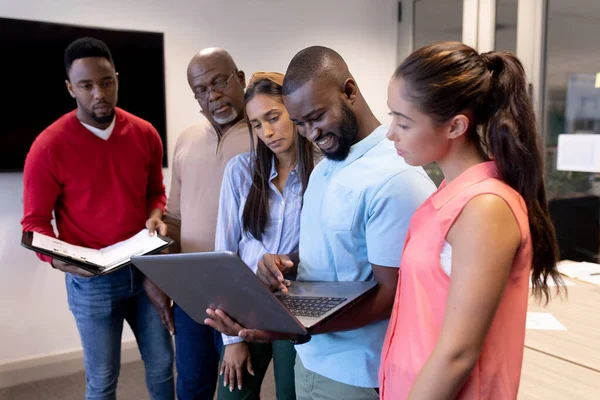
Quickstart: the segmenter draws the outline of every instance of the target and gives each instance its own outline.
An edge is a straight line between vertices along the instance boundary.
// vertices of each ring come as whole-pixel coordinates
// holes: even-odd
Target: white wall
[[[102,27],[165,32],[165,60],[166,64],[168,149],[170,156],[178,133],[198,118],[198,108],[187,85],[185,74],[188,61],[195,52],[204,47],[221,46],[230,51],[239,66],[249,76],[255,70],[276,70],[284,72],[291,57],[302,48],[317,44],[329,46],[337,50],[346,59],[364,94],[377,116],[387,122],[386,92],[387,82],[395,66],[396,44],[396,0],[169,0],[106,0],[102,2],[87,0],[0,0],[0,17],[16,18]],[[50,355],[80,348],[79,338],[66,301],[63,275],[36,260],[35,255],[19,246],[22,205],[22,174],[0,174],[0,366],[13,361]],[[125,340],[133,336],[127,328]],[[64,92],[55,96],[67,96]]]

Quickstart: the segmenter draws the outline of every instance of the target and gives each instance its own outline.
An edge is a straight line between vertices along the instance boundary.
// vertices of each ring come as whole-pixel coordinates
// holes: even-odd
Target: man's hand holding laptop
[[[232,320],[224,311],[219,309],[215,310],[210,308],[206,310],[209,317],[203,322],[220,332],[230,336],[238,336],[248,342],[259,342],[266,343],[278,340],[297,340],[299,335],[274,332],[270,332],[244,328],[238,323]],[[291,285],[291,281],[284,279],[284,274],[294,274],[297,270],[297,263],[292,259],[297,259],[297,253],[290,255],[279,255],[266,253],[259,262],[256,275],[261,281],[273,291],[280,291],[285,294],[289,293],[287,288]]]
[[[210,326],[216,330],[229,336],[238,336],[248,342],[270,343],[276,340],[297,340],[301,337],[299,335],[275,332],[271,332],[252,329],[247,329],[231,319],[225,312],[219,309],[216,310],[210,309],[205,310],[210,317],[204,320],[205,324]]]

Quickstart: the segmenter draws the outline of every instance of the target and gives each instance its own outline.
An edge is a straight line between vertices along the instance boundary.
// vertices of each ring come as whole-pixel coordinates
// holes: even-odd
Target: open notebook
[[[102,275],[129,265],[131,257],[141,255],[156,253],[166,248],[172,244],[174,240],[158,235],[150,236],[148,229],[144,229],[131,238],[101,249],[94,249],[73,245],[52,237],[36,232],[23,232],[21,244],[26,248],[75,265],[96,275]]]

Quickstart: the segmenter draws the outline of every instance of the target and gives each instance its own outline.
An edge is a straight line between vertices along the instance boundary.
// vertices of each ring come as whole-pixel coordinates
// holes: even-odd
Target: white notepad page
[[[526,329],[535,330],[567,330],[567,328],[557,319],[551,313],[535,312],[527,312]]]
[[[32,246],[50,251],[57,252],[77,260],[85,261],[96,264],[103,267],[105,271],[109,270],[129,261],[131,257],[147,253],[157,249],[166,244],[165,241],[157,235],[150,236],[148,229],[143,229],[139,233],[128,239],[107,247],[97,250],[73,245],[52,237],[35,232],[33,233]]]
[[[104,248],[100,250],[102,257],[105,270],[108,270],[120,265],[124,262],[128,262],[131,257],[148,253],[159,248],[165,244],[165,241],[157,235],[150,236],[148,230],[144,229],[130,239],[126,240]]]
[[[587,262],[575,262],[567,260],[563,260],[557,264],[557,268],[560,273],[574,279],[581,279],[581,278],[597,274],[600,274],[600,264]]]

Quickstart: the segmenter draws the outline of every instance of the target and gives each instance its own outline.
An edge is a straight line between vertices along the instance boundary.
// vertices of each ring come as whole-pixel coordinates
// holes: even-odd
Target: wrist
[[[290,342],[295,345],[298,345],[306,343],[310,341],[311,339],[311,334],[308,333],[304,335],[299,335],[294,339],[290,339]]]
[[[157,219],[162,221],[164,218],[164,214],[161,209],[155,208],[157,209],[154,209],[150,212],[149,219]]]

